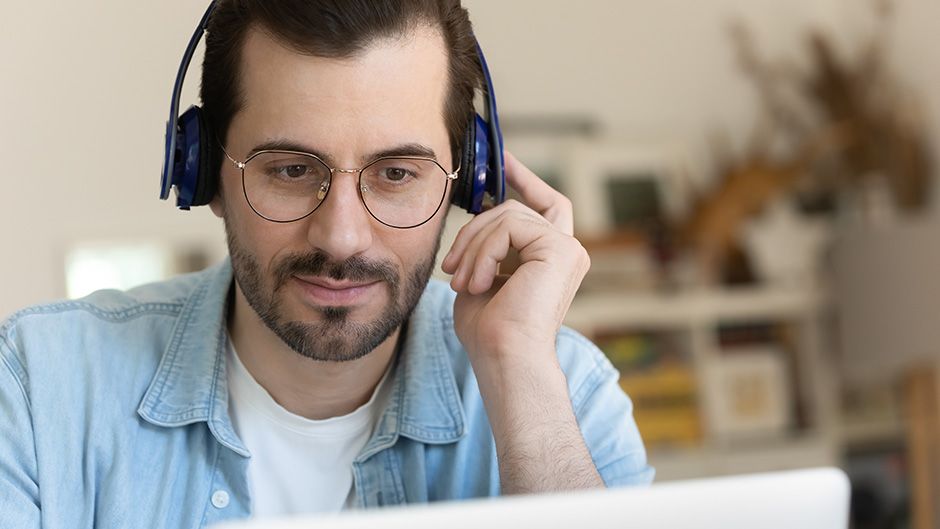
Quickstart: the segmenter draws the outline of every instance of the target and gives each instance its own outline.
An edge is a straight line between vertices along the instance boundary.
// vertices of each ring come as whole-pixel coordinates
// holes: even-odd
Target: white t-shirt
[[[319,513],[334,513],[350,507],[355,497],[352,463],[369,439],[381,413],[387,393],[386,388],[387,371],[369,401],[348,415],[322,420],[311,420],[287,411],[255,380],[241,362],[230,341],[227,362],[227,375],[229,387],[229,409],[236,431],[252,455],[247,470],[253,518]]]

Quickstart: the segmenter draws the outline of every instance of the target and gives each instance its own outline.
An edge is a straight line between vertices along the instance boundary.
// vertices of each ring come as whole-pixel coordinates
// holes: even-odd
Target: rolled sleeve
[[[633,408],[632,402],[619,385],[619,374],[596,346],[581,335],[567,329],[559,338],[559,355],[563,365],[570,364],[566,372],[569,379],[572,403],[580,429],[598,472],[608,487],[635,485],[650,485],[656,472],[648,463],[641,435],[632,414]]]

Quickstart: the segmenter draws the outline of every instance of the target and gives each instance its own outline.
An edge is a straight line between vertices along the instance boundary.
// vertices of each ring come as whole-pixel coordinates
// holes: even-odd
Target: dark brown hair
[[[449,62],[449,84],[444,113],[454,160],[459,160],[465,129],[473,108],[474,92],[482,83],[482,75],[468,13],[458,0],[218,0],[208,22],[201,88],[202,105],[214,134],[223,142],[233,117],[243,107],[243,98],[239,84],[241,48],[250,27],[258,27],[286,46],[300,53],[327,58],[352,58],[378,39],[405,35],[423,24],[441,31],[448,52]],[[214,176],[218,174],[219,167],[217,155],[212,168]]]

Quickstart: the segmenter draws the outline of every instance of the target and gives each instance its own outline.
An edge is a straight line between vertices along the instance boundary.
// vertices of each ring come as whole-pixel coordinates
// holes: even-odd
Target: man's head
[[[202,89],[203,108],[228,154],[240,162],[267,145],[314,153],[337,170],[361,168],[381,153],[408,149],[430,152],[448,173],[457,167],[458,153],[480,75],[476,50],[466,12],[456,0],[367,1],[221,0],[208,23]],[[237,284],[245,300],[269,329],[300,354],[320,360],[342,361],[362,357],[384,341],[410,314],[431,274],[446,209],[442,208],[427,224],[406,230],[383,226],[363,206],[356,174],[335,172],[326,199],[311,215],[295,222],[280,224],[263,219],[252,210],[243,193],[241,171],[231,163],[220,164],[220,191],[211,208],[224,218]]]

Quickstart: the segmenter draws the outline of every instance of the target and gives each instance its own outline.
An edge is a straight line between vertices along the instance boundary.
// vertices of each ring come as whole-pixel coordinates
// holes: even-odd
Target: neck
[[[316,361],[302,356],[292,349],[273,333],[250,306],[236,283],[228,325],[229,334],[239,358],[251,375],[274,399],[278,404],[292,413],[309,419],[320,420],[348,414],[367,402],[393,359],[401,328],[398,329],[373,351],[359,359],[345,362],[330,362]]]

